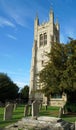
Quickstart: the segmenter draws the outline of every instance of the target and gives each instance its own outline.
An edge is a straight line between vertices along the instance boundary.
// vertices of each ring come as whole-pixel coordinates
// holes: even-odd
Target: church
[[[55,24],[54,21],[54,14],[53,10],[50,10],[49,14],[49,18],[48,22],[44,22],[40,24],[39,23],[39,19],[37,15],[34,22],[34,41],[32,51],[31,69],[30,70],[30,85],[29,96],[31,100],[41,100],[43,104],[46,104],[46,98],[43,94],[39,92],[38,94],[37,90],[42,88],[39,86],[37,80],[38,82],[38,75],[37,77],[38,72],[42,70],[43,68],[43,66],[48,59],[45,55],[45,52],[50,52],[51,48],[51,46],[54,42],[58,42],[59,44],[60,40],[60,30],[58,20]],[[64,94],[60,97],[54,97],[50,98],[50,105],[53,106],[63,106],[65,103],[67,99],[66,94]]]

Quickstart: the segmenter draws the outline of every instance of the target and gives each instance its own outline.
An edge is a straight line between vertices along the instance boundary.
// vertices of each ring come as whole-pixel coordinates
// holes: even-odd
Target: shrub
[[[67,111],[68,112],[76,112],[76,101],[75,103],[67,102],[65,106],[64,107]]]

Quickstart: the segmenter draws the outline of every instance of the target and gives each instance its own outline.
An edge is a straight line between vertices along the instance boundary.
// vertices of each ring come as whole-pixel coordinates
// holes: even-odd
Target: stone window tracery
[[[47,34],[45,32],[44,34],[40,34],[39,38],[40,42],[40,46],[46,45],[47,43]]]
[[[43,34],[40,34],[40,46],[44,45],[43,44],[43,39],[44,41],[43,37]]]

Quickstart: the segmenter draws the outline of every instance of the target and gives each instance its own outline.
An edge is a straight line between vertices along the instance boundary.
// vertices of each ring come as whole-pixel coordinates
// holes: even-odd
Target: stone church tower
[[[60,42],[60,37],[59,33],[60,29],[59,31],[59,26],[58,22],[54,23],[54,12],[51,10],[49,14],[49,21],[41,24],[39,24],[39,20],[38,16],[36,16],[34,24],[34,42],[32,50],[32,59],[31,64],[30,79],[30,92],[29,92],[31,100],[32,99],[39,99],[37,98],[43,99],[43,95],[36,92],[40,87],[37,82],[38,78],[38,76],[37,75],[40,70],[42,70],[43,66],[48,59],[47,58],[45,55],[45,52],[50,52],[51,48],[51,45],[55,42]]]

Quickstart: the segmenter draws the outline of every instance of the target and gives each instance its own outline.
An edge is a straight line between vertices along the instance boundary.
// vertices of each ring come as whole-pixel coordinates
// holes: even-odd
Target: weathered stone
[[[14,103],[14,111],[15,111],[17,107],[17,103]]]
[[[12,118],[13,108],[13,104],[11,103],[10,105],[10,103],[6,105],[4,109],[4,120],[10,120]]]
[[[60,107],[59,112],[59,119],[63,114],[63,109],[64,108]]]
[[[29,108],[29,106],[27,105],[25,105],[24,110],[24,116],[28,116]]]
[[[32,117],[37,117],[39,114],[39,104],[37,100],[35,100],[34,102],[33,100],[32,107]]]
[[[37,120],[42,121],[51,122],[52,123],[56,123],[62,120],[60,119],[62,118],[51,117],[45,116],[41,116],[37,118]]]
[[[19,121],[16,123],[6,128],[9,130],[20,130],[18,129],[25,130],[31,130],[29,129],[36,130],[75,130],[74,125],[75,124],[69,123],[67,122],[61,119],[62,118],[49,117],[41,116],[43,117],[38,117],[38,119],[36,120],[31,117],[24,118],[20,121]],[[16,126],[18,127],[15,127]],[[74,127],[71,127],[72,126]]]

